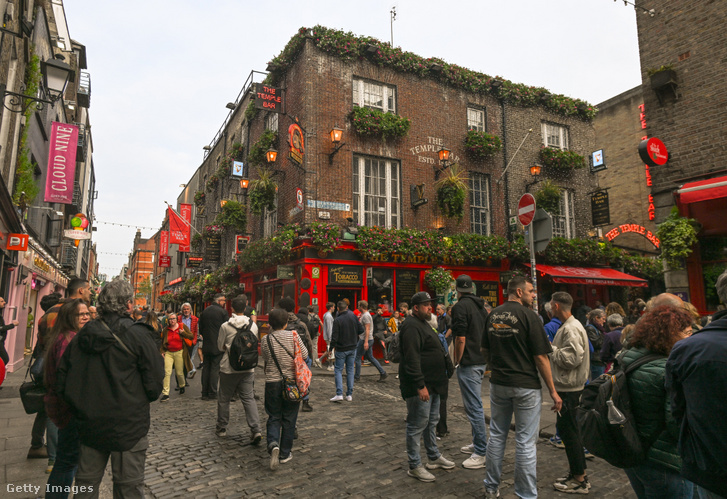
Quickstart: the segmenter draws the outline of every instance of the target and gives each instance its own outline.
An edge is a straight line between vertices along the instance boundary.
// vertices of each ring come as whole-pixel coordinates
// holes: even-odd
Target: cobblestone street
[[[195,376],[184,396],[173,391],[169,403],[153,403],[146,476],[147,495],[156,498],[181,497],[347,497],[483,497],[484,469],[468,470],[460,466],[465,457],[458,449],[470,441],[469,423],[464,415],[456,379],[450,380],[449,435],[438,443],[444,456],[455,461],[458,467],[450,471],[435,470],[435,483],[423,483],[406,476],[407,466],[404,435],[405,405],[399,394],[396,366],[388,365],[390,376],[384,383],[377,383],[378,376],[372,367],[364,367],[362,379],[354,388],[353,402],[331,403],[327,400],[335,394],[334,373],[314,368],[311,397],[314,412],[298,414],[299,437],[293,448],[294,459],[274,472],[269,470],[269,459],[263,443],[260,447],[249,446],[249,433],[240,402],[233,404],[227,437],[215,437],[216,402],[200,400],[200,375]],[[3,413],[0,417],[0,436],[4,483],[28,483],[45,487],[45,460],[25,460],[33,417],[22,413],[18,398],[8,399],[14,388],[9,385],[2,396]],[[635,497],[624,472],[597,458],[588,462],[592,497],[616,498]],[[565,497],[552,489],[552,481],[567,470],[566,452],[549,445],[543,437],[538,443],[538,483],[540,498]],[[513,498],[514,439],[510,436],[503,471],[502,498]],[[548,434],[554,420],[549,413],[550,401],[545,397],[541,435]],[[106,472],[100,497],[111,497],[110,473]],[[0,497],[25,498],[36,494],[8,493],[5,485],[0,492]],[[7,379],[10,385],[19,384],[20,372]],[[262,400],[258,404],[263,427],[266,420]],[[258,380],[262,380],[262,369],[258,368]],[[262,386],[258,381],[257,392],[262,394]],[[483,398],[487,402],[486,389]]]

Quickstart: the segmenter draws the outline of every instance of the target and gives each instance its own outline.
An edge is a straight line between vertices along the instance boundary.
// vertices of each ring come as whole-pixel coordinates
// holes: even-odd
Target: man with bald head
[[[684,309],[684,303],[682,299],[676,295],[669,293],[662,293],[651,299],[647,304],[647,312],[652,310],[660,306],[667,306],[678,309]]]

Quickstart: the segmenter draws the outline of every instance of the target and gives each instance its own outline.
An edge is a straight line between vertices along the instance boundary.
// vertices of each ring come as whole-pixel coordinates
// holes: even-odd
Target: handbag
[[[24,409],[27,414],[34,414],[44,410],[44,399],[46,392],[43,382],[43,364],[44,357],[40,355],[35,361],[30,364],[26,372],[25,379],[30,375],[31,381],[24,381],[19,388],[20,397]]]
[[[29,367],[29,371],[32,382],[41,385],[43,384],[44,370],[44,360],[45,356],[41,355],[33,360]]]
[[[282,393],[283,399],[292,402],[299,402],[303,397],[298,388],[296,381],[285,376],[279,364],[270,340],[270,334],[268,334],[267,339],[268,347],[272,357],[282,378]]]

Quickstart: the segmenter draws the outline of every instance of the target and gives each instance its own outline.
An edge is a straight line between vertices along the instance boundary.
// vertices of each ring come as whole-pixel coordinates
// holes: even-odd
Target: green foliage
[[[332,252],[338,245],[340,243],[341,229],[336,223],[313,222],[310,227],[310,234],[313,245],[319,250],[317,251],[324,256]]]
[[[447,176],[436,183],[436,203],[443,215],[449,218],[455,218],[460,221],[463,219],[465,204],[468,188],[465,182],[467,173],[460,169],[459,165],[456,163],[451,166],[447,172]]]
[[[232,229],[238,232],[246,232],[246,227],[247,217],[246,206],[234,200],[228,200],[225,204],[215,218],[214,223],[223,227],[226,228]]]
[[[274,236],[264,239],[260,239],[250,242],[242,253],[238,255],[238,262],[242,270],[246,272],[268,268],[282,262],[289,260],[292,256],[292,248],[297,232],[296,228],[292,226],[283,226]]]
[[[215,172],[208,179],[206,183],[205,188],[207,192],[211,192],[216,188],[219,183],[220,179],[219,175]]]
[[[647,69],[647,76],[652,76],[655,74],[665,71],[673,71],[674,69],[674,65],[672,64],[667,64],[661,66],[657,68],[651,68]]]
[[[586,165],[586,161],[584,157],[570,150],[561,150],[557,148],[549,147],[543,147],[540,151],[539,157],[544,166],[560,171],[571,171],[569,170],[584,168]]]
[[[271,210],[275,210],[275,199],[277,188],[277,184],[273,178],[273,173],[269,168],[258,168],[258,178],[254,180],[250,183],[249,189],[250,207],[252,212],[257,215],[261,214],[264,208]]]
[[[245,111],[244,115],[247,121],[250,122],[256,117],[259,111],[255,106],[254,100],[249,103],[249,104]]]
[[[278,141],[278,136],[277,132],[270,130],[265,130],[261,135],[257,142],[250,146],[250,149],[248,155],[248,163],[252,166],[259,166],[266,163],[266,154],[267,150],[276,145]]]
[[[206,195],[204,191],[197,191],[195,194],[194,198],[194,202],[197,207],[199,207],[205,204]]]
[[[202,247],[204,242],[204,238],[201,234],[197,233],[192,237],[191,241],[191,245],[194,250],[200,250]]]
[[[679,215],[678,209],[674,207],[671,212],[670,216],[657,227],[657,236],[661,242],[660,248],[662,257],[671,269],[679,269],[683,268],[683,260],[692,254],[693,247],[697,242],[697,220],[686,218]]]
[[[516,106],[527,107],[543,106],[550,111],[565,116],[576,116],[589,121],[595,117],[597,109],[582,100],[574,99],[561,95],[551,95],[546,88],[529,86],[470,70],[444,61],[438,58],[424,58],[416,54],[408,52],[372,37],[362,36],[318,25],[312,28],[301,27],[280,53],[270,61],[274,68],[266,79],[266,83],[273,84],[281,80],[290,65],[294,63],[303,48],[307,37],[319,49],[346,62],[367,59],[374,64],[401,72],[408,73],[442,82],[455,88],[478,94],[489,95],[502,99]],[[375,50],[371,53],[368,48],[373,45]],[[437,64],[437,70],[431,64]]]
[[[495,135],[489,134],[483,131],[473,130],[468,130],[465,140],[465,148],[471,156],[477,159],[484,159],[493,155],[500,151],[502,147],[501,139]]]
[[[438,294],[446,291],[454,280],[452,273],[448,270],[441,267],[433,267],[433,268],[425,272],[424,280],[428,287],[435,290]]]
[[[536,206],[543,209],[552,215],[556,216],[560,214],[560,207],[561,191],[560,187],[549,179],[547,179],[541,183],[539,191],[534,195],[536,202]]]
[[[19,146],[20,153],[18,157],[18,162],[15,177],[15,182],[13,196],[13,202],[17,204],[20,200],[21,193],[25,191],[25,204],[31,204],[40,191],[40,189],[35,180],[35,169],[36,165],[31,161],[30,151],[27,145],[27,139],[29,126],[25,126],[22,131]],[[38,91],[40,82],[40,59],[34,52],[34,47],[30,47],[33,54],[30,61],[26,66],[25,82],[26,90],[26,95],[36,95]],[[24,103],[28,106],[24,115],[27,122],[35,111],[37,105],[30,99],[26,99]]]
[[[354,130],[359,134],[365,136],[376,136],[384,138],[398,138],[403,137],[408,133],[411,123],[409,119],[397,115],[389,112],[385,113],[377,109],[355,106],[349,115]]]

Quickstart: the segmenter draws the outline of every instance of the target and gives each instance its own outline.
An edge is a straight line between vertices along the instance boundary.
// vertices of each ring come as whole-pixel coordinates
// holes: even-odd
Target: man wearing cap
[[[408,475],[424,482],[432,482],[436,477],[427,470],[454,468],[454,463],[443,457],[437,448],[435,430],[439,417],[440,393],[447,388],[448,373],[453,373],[454,368],[436,332],[428,323],[431,317],[431,302],[437,300],[425,292],[418,292],[411,299],[411,315],[404,320],[400,330],[400,347],[401,359],[399,368],[400,390],[407,406],[406,442],[409,465]],[[429,463],[422,467],[420,452],[420,441],[422,435]]]
[[[469,275],[460,275],[456,280],[456,288],[458,295],[458,301],[452,309],[452,330],[455,337],[455,346],[454,363],[458,370],[458,379],[464,408],[472,428],[472,443],[461,448],[461,452],[471,456],[462,463],[464,468],[473,469],[484,468],[487,443],[486,429],[481,390],[486,361],[481,352],[480,347],[487,317],[483,299],[473,294],[474,288],[472,280]]]

